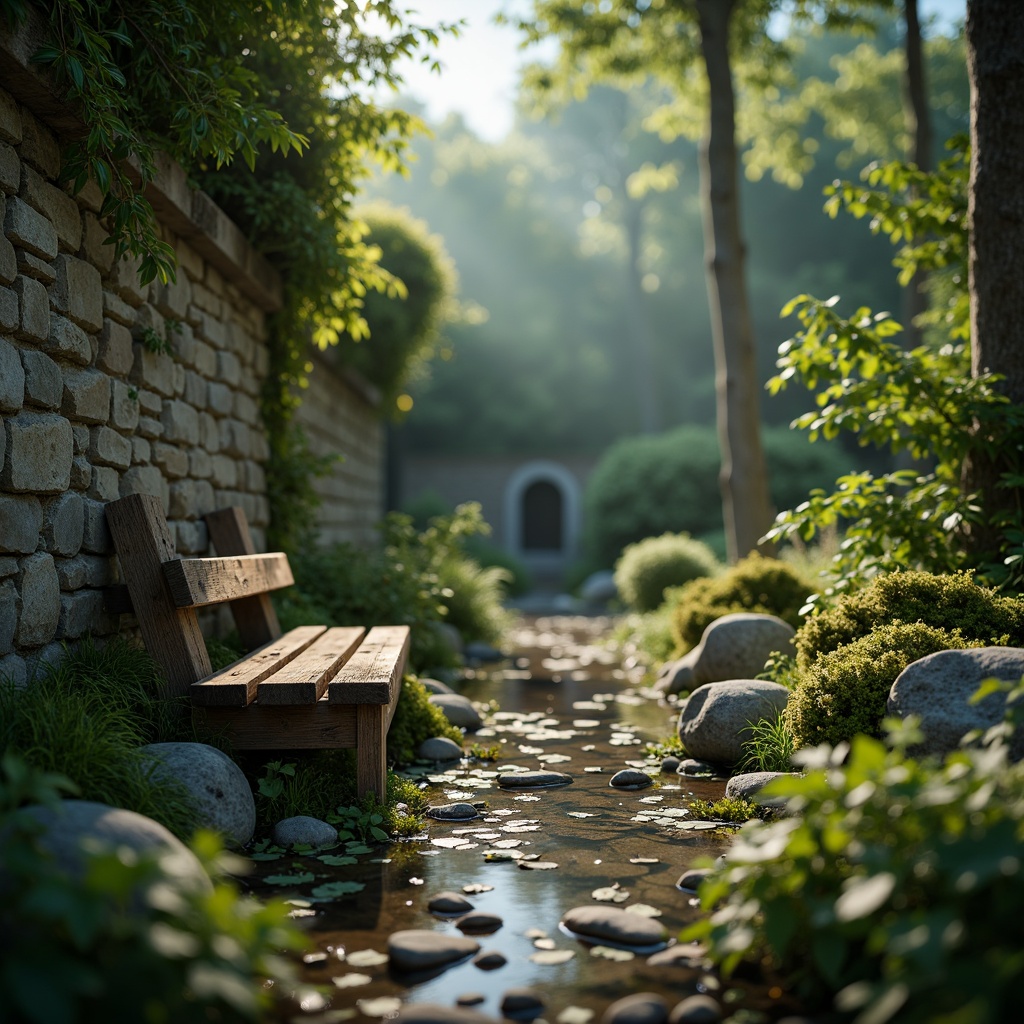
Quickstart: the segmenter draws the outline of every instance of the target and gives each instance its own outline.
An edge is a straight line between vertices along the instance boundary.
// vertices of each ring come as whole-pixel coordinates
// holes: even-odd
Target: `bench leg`
[[[388,723],[388,705],[358,704],[357,709],[356,757],[357,761],[357,791],[360,798],[372,792],[382,804],[386,799],[386,738]]]

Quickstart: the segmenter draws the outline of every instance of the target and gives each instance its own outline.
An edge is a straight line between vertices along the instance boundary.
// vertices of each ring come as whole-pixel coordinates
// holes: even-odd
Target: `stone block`
[[[184,388],[182,395],[184,401],[190,405],[200,409],[205,408],[207,396],[207,381],[194,371],[186,370]]]
[[[216,352],[212,347],[201,341],[195,341],[194,358],[194,365],[197,372],[208,379],[213,377],[216,372]]]
[[[94,466],[99,465],[113,467],[119,469],[127,469],[131,463],[132,448],[131,441],[120,434],[109,426],[98,426],[93,428],[89,456]]]
[[[179,321],[184,319],[191,299],[192,291],[192,285],[187,275],[179,272],[175,281],[162,285],[155,282],[152,291],[152,300],[157,309],[166,317]]]
[[[237,388],[241,381],[241,367],[238,357],[232,352],[218,351],[217,356],[218,367],[217,372],[217,379],[227,384],[233,388]]]
[[[216,496],[211,482],[207,480],[196,481],[195,490],[195,515],[201,516],[225,506],[218,505],[216,501]]]
[[[133,338],[127,327],[110,319],[105,319],[99,338],[97,365],[102,369],[117,376],[127,376],[131,371],[134,361]]]
[[[85,454],[88,450],[91,437],[89,427],[83,424],[73,424],[72,428],[73,446],[74,454],[78,455]]]
[[[103,594],[98,590],[85,589],[62,594],[60,598],[60,608],[56,634],[61,639],[76,639],[93,630],[93,626],[104,614]]]
[[[134,360],[129,380],[137,386],[151,391],[163,397],[172,397],[174,393],[174,362],[170,356],[159,352],[150,351],[143,344],[136,342],[133,347],[134,351]]]
[[[127,303],[112,291],[106,289],[103,293],[103,307],[105,316],[124,326],[131,328],[135,325],[136,312],[135,308]]]
[[[22,119],[17,101],[5,90],[0,89],[0,139],[11,145],[19,145],[22,140]]]
[[[72,462],[70,485],[75,491],[86,491],[91,485],[93,469],[86,456],[79,455],[74,458]]]
[[[114,559],[108,556],[86,555],[79,555],[85,564],[85,585],[92,587],[103,587],[108,586],[114,582]]]
[[[197,344],[192,327],[186,323],[180,323],[177,330],[171,333],[170,342],[173,355],[177,364],[188,369],[194,368],[196,355]]]
[[[18,563],[16,558],[10,556],[0,557],[0,579],[2,579],[15,575],[18,570]]]
[[[88,335],[78,326],[62,316],[54,313],[49,315],[48,337],[43,346],[49,353],[82,366],[88,366],[92,360],[92,348]]]
[[[85,212],[82,216],[82,250],[86,259],[95,266],[105,275],[109,273],[113,266],[115,252],[113,244],[106,244],[110,234],[94,213]]]
[[[222,351],[227,343],[227,333],[223,322],[207,313],[203,313],[198,329],[199,335],[217,350]]]
[[[199,418],[200,426],[200,444],[208,453],[213,454],[219,451],[220,441],[220,436],[218,422],[210,413],[201,413]]]
[[[18,275],[16,254],[12,243],[0,232],[0,281],[4,284],[11,284]]]
[[[15,583],[9,579],[0,584],[0,654],[7,654],[12,650],[18,619],[18,592]],[[1,667],[4,662],[0,662]]]
[[[265,435],[259,431],[253,431],[251,436],[252,444],[252,454],[254,459],[259,462],[266,462],[270,457],[269,443]]]
[[[49,301],[45,287],[37,281],[29,277],[19,276],[14,281],[13,288],[19,299],[20,319],[17,333],[20,337],[36,342],[45,343],[50,335],[51,323]]]
[[[111,391],[111,380],[107,375],[92,369],[69,371],[64,374],[64,388],[61,410],[69,419],[81,422],[98,424],[107,422],[110,413]]]
[[[141,437],[136,436],[132,438],[132,460],[133,464],[149,464],[152,460],[152,447],[149,441]]]
[[[72,557],[80,551],[83,537],[84,525],[83,499],[79,494],[72,492],[65,493],[42,503],[42,524],[40,535],[43,549],[51,554],[66,557]]]
[[[186,368],[175,361],[174,370],[174,376],[173,393],[175,398],[181,398],[184,392],[186,376]]]
[[[181,447],[161,442],[157,442],[152,445],[153,462],[162,469],[165,476],[174,479],[179,479],[187,475],[189,464],[187,453]]]
[[[20,184],[21,166],[17,153],[13,147],[4,142],[0,142],[0,192],[8,195],[17,193]]]
[[[147,439],[155,439],[162,437],[163,427],[159,420],[149,416],[140,415],[137,430],[138,434]]]
[[[152,416],[159,416],[162,410],[163,404],[163,400],[161,396],[155,392],[149,391],[145,389],[140,389],[139,393],[140,413]]]
[[[120,430],[131,432],[137,427],[140,414],[140,410],[137,389],[119,380],[112,380],[110,423]]]
[[[245,477],[245,484],[248,490],[257,494],[262,494],[266,492],[267,486],[266,476],[262,467],[257,462],[249,460],[244,463]]]
[[[221,451],[229,455],[239,458],[247,458],[251,453],[251,447],[249,429],[245,424],[237,420],[222,420],[220,425],[221,445]]]
[[[119,260],[115,260],[109,276],[111,289],[122,299],[131,306],[136,307],[140,306],[144,300],[144,288],[140,285],[139,276],[140,258],[126,255]]]
[[[194,445],[198,444],[200,435],[199,416],[195,408],[182,401],[172,400],[164,403],[161,419],[164,429],[164,439],[168,441]]]
[[[12,289],[0,286],[0,333],[13,335],[18,332],[20,318],[18,296]]]
[[[200,555],[207,551],[209,543],[206,524],[202,521],[188,521],[182,520],[175,523],[175,542],[177,552],[183,555],[195,556]]]
[[[233,408],[233,394],[230,388],[222,383],[210,382],[208,386],[208,398],[207,407],[212,414],[219,417],[229,416]]]
[[[56,279],[56,272],[52,264],[39,258],[32,254],[20,249],[16,253],[17,272],[34,279],[48,288]]]
[[[103,323],[102,285],[99,271],[86,261],[62,253],[55,259],[56,280],[50,291],[51,302],[55,308],[88,332],[99,331]]]
[[[35,551],[38,545],[42,519],[42,507],[38,498],[31,496],[0,495],[0,551],[16,554],[29,554]]]
[[[21,159],[35,168],[46,178],[55,179],[59,176],[61,163],[59,146],[53,134],[25,108],[22,108],[22,137],[20,149]]]
[[[19,350],[7,340],[0,338],[0,412],[9,413],[20,411],[25,399],[25,375]]]
[[[60,612],[60,587],[53,556],[45,552],[38,552],[23,559],[16,581],[20,599],[20,614],[15,636],[16,643],[22,647],[38,647],[51,641],[55,635]]]
[[[37,211],[50,220],[57,233],[59,247],[68,252],[78,252],[82,242],[82,228],[81,215],[77,203],[63,191],[45,180],[30,166],[26,164],[21,167],[21,183],[20,196]]]
[[[100,214],[104,199],[103,193],[94,179],[89,179],[79,192],[73,195],[80,208],[95,215]]]
[[[169,504],[168,517],[176,519],[186,519],[194,514],[196,486],[195,481],[187,479],[174,482],[169,485]]]
[[[238,467],[236,461],[225,455],[217,455],[212,458],[213,476],[214,486],[221,488],[235,488],[238,483]]]
[[[94,465],[87,493],[90,498],[104,502],[115,500],[120,496],[120,484],[118,471],[112,467]]]
[[[33,349],[26,349],[21,352],[21,360],[24,373],[24,390],[26,403],[52,410],[60,406],[63,395],[63,378],[58,364],[44,353]]]
[[[86,559],[98,557],[92,556],[79,555],[71,558],[54,559],[61,591],[70,591],[77,590],[86,585],[87,573],[87,566]]]
[[[58,244],[56,230],[48,219],[17,196],[9,196],[6,202],[6,212],[4,222],[5,234],[13,244],[44,260],[52,260],[56,257]]]
[[[49,413],[24,412],[6,421],[7,455],[0,478],[3,485],[9,491],[41,494],[58,493],[68,489],[73,455],[73,442],[71,426],[65,417]]]
[[[107,524],[103,502],[86,498],[83,502],[83,519],[84,523],[82,547],[82,552],[98,555],[109,555],[113,553],[113,545]]]
[[[201,448],[193,448],[189,453],[189,475],[196,479],[208,479],[212,474],[212,460],[210,454]]]
[[[126,471],[121,478],[120,489],[120,496],[137,493],[146,494],[163,499],[166,485],[159,468],[155,465],[135,466]]]

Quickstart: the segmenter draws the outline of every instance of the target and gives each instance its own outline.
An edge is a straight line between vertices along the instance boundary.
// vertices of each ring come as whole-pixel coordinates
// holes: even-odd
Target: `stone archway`
[[[505,488],[504,535],[506,548],[533,568],[557,571],[564,569],[575,555],[578,547],[581,508],[580,485],[574,474],[558,463],[548,460],[535,460],[520,467],[509,478]]]

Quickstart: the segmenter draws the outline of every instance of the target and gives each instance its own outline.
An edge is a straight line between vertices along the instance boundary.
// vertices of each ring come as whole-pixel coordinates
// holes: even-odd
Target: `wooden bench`
[[[386,783],[385,739],[400,693],[410,640],[409,626],[348,627],[302,626],[283,635],[268,592],[294,583],[290,566],[284,553],[256,554],[244,513],[237,507],[206,515],[210,538],[219,558],[178,558],[159,499],[144,495],[131,495],[107,504],[106,515],[130,600],[148,651],[163,669],[168,684],[164,696],[190,695],[195,716],[211,729],[226,732],[236,749],[356,749],[358,794],[372,793],[383,802]],[[213,673],[195,610],[227,601],[243,644],[251,653],[221,671]]]

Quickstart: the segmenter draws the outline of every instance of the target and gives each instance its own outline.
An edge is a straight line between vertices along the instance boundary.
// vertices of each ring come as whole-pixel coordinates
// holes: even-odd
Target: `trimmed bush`
[[[665,597],[673,607],[673,637],[681,654],[697,646],[706,627],[717,618],[727,614],[745,612],[776,615],[797,629],[803,620],[799,612],[814,589],[813,584],[789,564],[753,553],[715,577],[697,579]]]
[[[615,582],[620,596],[632,609],[640,611],[653,611],[663,602],[665,588],[681,585],[699,577],[713,575],[720,567],[710,548],[686,534],[666,533],[660,536],[646,538],[625,548],[615,567]]]
[[[896,622],[878,626],[868,634],[819,657],[802,676],[785,709],[784,720],[792,733],[797,748],[822,743],[835,744],[861,733],[876,737],[880,735],[889,692],[898,675],[911,663],[938,651],[984,645],[977,641],[967,641],[958,630],[947,630],[919,623]]]
[[[837,649],[869,633],[879,625],[899,621],[905,623],[919,622],[943,630],[958,630],[965,641],[979,641],[986,645],[1024,646],[1024,600],[1002,596],[975,583],[969,571],[946,575],[936,575],[920,571],[908,571],[877,576],[865,587],[841,598],[833,607],[808,620],[798,631],[795,640],[799,668],[806,671],[818,656]]]

